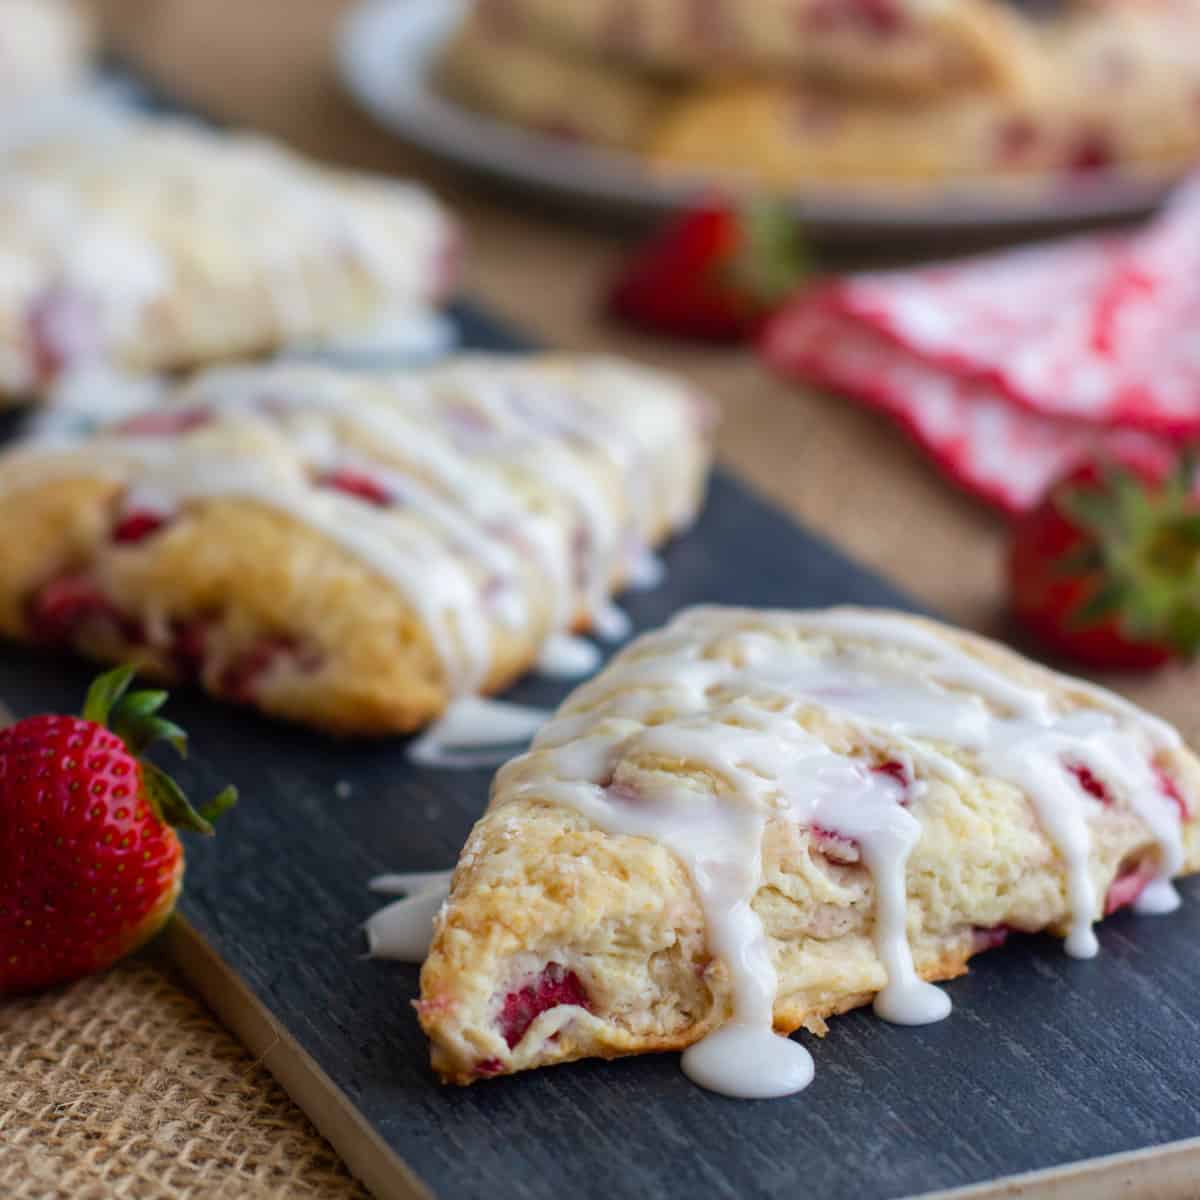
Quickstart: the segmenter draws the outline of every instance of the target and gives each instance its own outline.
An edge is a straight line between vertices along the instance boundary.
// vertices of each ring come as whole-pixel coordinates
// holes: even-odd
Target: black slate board
[[[416,994],[417,969],[363,960],[360,924],[380,903],[365,890],[366,879],[383,871],[448,867],[486,801],[489,772],[436,773],[409,766],[401,743],[343,744],[219,706],[197,694],[180,694],[172,713],[191,730],[199,754],[183,774],[199,789],[236,779],[244,797],[213,843],[190,842],[185,915],[434,1193],[444,1198],[691,1197],[883,1200],[1200,1135],[1200,953],[1200,886],[1187,885],[1183,912],[1166,920],[1120,916],[1104,925],[1100,959],[1073,962],[1049,939],[1027,938],[980,959],[969,977],[949,985],[956,1009],[948,1021],[922,1029],[893,1028],[863,1011],[835,1020],[825,1041],[804,1037],[816,1052],[817,1080],[801,1096],[774,1102],[734,1102],[697,1090],[681,1076],[674,1056],[568,1066],[460,1090],[437,1085],[409,1002]],[[662,589],[626,599],[638,629],[659,624],[679,607],[697,601],[802,606],[847,602],[913,607],[904,597],[771,508],[726,474],[718,473],[700,525],[666,552],[671,573]],[[22,713],[77,705],[90,670],[18,647],[0,646],[0,693]],[[515,349],[519,342],[466,311],[460,315],[469,344]],[[531,680],[511,694],[528,703],[554,703],[566,688]]]

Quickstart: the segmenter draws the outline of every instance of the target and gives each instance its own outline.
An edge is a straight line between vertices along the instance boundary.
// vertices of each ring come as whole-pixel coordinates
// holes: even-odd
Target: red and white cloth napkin
[[[1096,235],[907,271],[861,274],[820,286],[794,299],[768,324],[762,343],[767,361],[782,372],[881,409],[896,418],[958,483],[1010,513],[1032,507],[1052,481],[1089,454],[1113,450],[1153,462],[1169,458],[1172,444],[1200,435],[1200,181],[1199,176],[1184,186],[1153,224],[1134,234]]]

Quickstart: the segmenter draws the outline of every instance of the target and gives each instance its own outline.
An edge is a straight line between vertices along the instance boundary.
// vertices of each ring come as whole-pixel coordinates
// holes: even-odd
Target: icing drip
[[[388,875],[376,877],[370,884],[372,890],[405,895],[404,899],[392,903],[376,913],[366,922],[364,929],[370,957],[391,959],[414,964],[422,964],[429,951],[435,917],[449,895],[452,871]]]
[[[538,661],[538,672],[556,678],[581,678],[594,672],[601,662],[601,654],[597,647],[584,639],[564,634],[555,634],[548,639],[542,649]]]
[[[640,546],[634,552],[629,563],[629,571],[628,586],[634,591],[646,591],[653,590],[662,584],[666,575],[666,566],[660,557],[644,546]]]
[[[468,695],[453,702],[442,717],[409,747],[409,757],[420,765],[428,767],[453,767],[466,769],[498,765],[508,757],[514,747],[527,742],[551,715],[549,711]]]
[[[454,349],[458,332],[452,321],[439,312],[416,309],[395,309],[379,313],[365,326],[288,347],[284,352],[287,357],[315,355],[331,359],[348,359],[348,365],[361,367],[366,357],[374,364],[394,366],[432,360],[448,354]]]
[[[804,1051],[772,1033],[777,979],[765,933],[751,903],[763,882],[761,844],[768,821],[787,821],[856,845],[874,884],[874,945],[884,978],[874,1006],[881,1017],[899,1024],[940,1020],[951,1011],[946,993],[918,978],[908,937],[907,861],[920,839],[924,777],[962,784],[969,772],[953,755],[963,755],[1025,795],[1063,863],[1071,922],[1067,952],[1084,957],[1097,950],[1092,925],[1101,908],[1089,870],[1091,841],[1088,818],[1101,804],[1075,773],[1082,766],[1111,799],[1137,813],[1158,843],[1158,875],[1145,892],[1141,911],[1168,911],[1175,899],[1169,880],[1183,865],[1179,808],[1154,775],[1153,756],[1181,744],[1174,730],[1103,690],[1061,679],[1063,687],[1096,707],[1063,710],[1050,692],[1009,677],[932,630],[887,615],[851,612],[759,614],[696,608],[633,646],[598,677],[581,687],[536,738],[531,754],[502,768],[497,792],[534,795],[571,807],[609,833],[652,838],[669,848],[688,869],[705,913],[710,951],[724,963],[733,990],[730,1022],[686,1052],[683,1068],[699,1083],[739,1097],[779,1095],[803,1087],[812,1073]],[[835,752],[801,723],[816,710],[888,754],[888,770]],[[739,615],[761,626],[756,632],[737,624]]]
[[[625,611],[606,599],[593,609],[592,616],[596,635],[606,641],[614,642],[623,640],[629,636],[632,631],[632,623]]]

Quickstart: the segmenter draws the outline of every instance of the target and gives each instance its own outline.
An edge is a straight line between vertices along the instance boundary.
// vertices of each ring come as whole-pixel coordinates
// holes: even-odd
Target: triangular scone
[[[701,501],[710,457],[706,407],[683,381],[615,359],[467,356],[427,370],[390,374],[293,365],[216,370],[199,375],[152,407],[85,436],[21,444],[0,457],[0,634],[138,665],[167,679],[195,677],[212,692],[276,715],[354,734],[411,731],[443,714],[451,700],[499,690],[530,666],[550,638],[576,626],[620,632],[622,614],[609,603],[610,590],[657,566],[647,549],[692,522]]]
[[[79,129],[56,130],[5,153],[0,209],[0,244],[6,283],[0,298],[0,396],[39,392],[65,370],[98,360],[132,371],[170,371],[267,353],[282,346],[349,333],[374,320],[422,312],[443,298],[453,282],[458,234],[441,206],[422,188],[315,165],[265,138],[220,133],[178,120],[117,116],[83,120]]]
[[[431,1040],[434,1069],[454,1083],[565,1061],[689,1047],[727,1022],[823,1033],[825,1018],[872,1000],[888,1019],[914,1024],[945,1015],[948,1004],[926,983],[961,975],[970,956],[1016,930],[1065,934],[1072,954],[1095,953],[1092,922],[1124,903],[1164,912],[1176,901],[1168,878],[1200,863],[1194,818],[1200,766],[1169,727],[1108,692],[1044,669],[985,639],[905,615],[847,608],[794,613],[701,607],[631,644],[603,673],[577,690],[526,753],[498,772],[489,808],[464,848],[421,978],[420,1021]]]

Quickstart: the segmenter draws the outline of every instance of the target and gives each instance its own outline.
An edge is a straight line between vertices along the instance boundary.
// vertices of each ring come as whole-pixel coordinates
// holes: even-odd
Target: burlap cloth
[[[147,954],[104,975],[38,998],[6,1003],[0,1011],[0,1195],[6,1200],[177,1200],[364,1196],[332,1151],[275,1082],[181,985],[168,965]]]
[[[507,197],[457,183],[373,130],[339,95],[329,65],[329,40],[339,12],[350,0],[96,0],[118,47],[178,94],[226,119],[253,124],[338,161],[425,175],[455,204],[471,235],[469,290],[493,308],[558,346],[630,352],[686,373],[724,405],[721,455],[779,503],[952,619],[993,632],[999,620],[1002,525],[992,514],[948,490],[898,434],[868,414],[768,379],[748,355],[680,349],[627,335],[596,319],[596,290],[623,244],[619,233],[564,223]],[[0,1006],[0,1200],[120,1197],[174,1200],[226,1197],[348,1197],[362,1195],[330,1149],[272,1079],[186,990],[164,961],[145,956],[106,975],[45,997]],[[1198,734],[1194,672],[1177,669],[1126,691]]]

